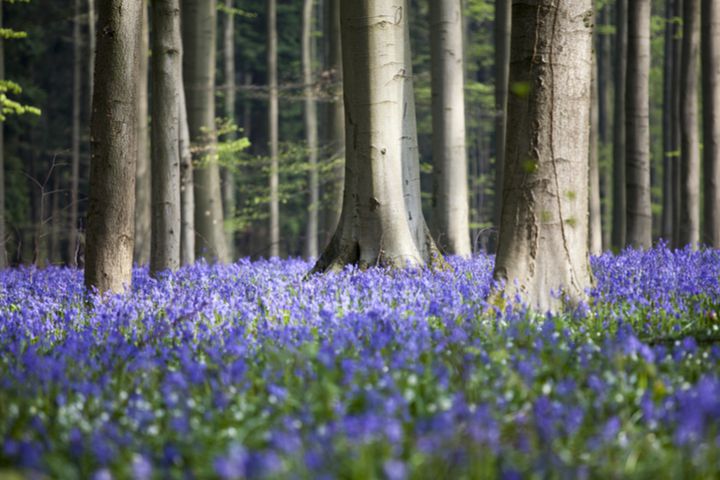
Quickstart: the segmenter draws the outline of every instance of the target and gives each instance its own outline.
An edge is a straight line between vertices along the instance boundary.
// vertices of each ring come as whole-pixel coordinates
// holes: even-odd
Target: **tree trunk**
[[[720,50],[720,4],[715,0],[702,0],[702,43],[703,113],[703,141],[704,214],[703,243],[714,248],[720,248],[720,117]]]
[[[194,159],[194,194],[195,204],[196,252],[199,256],[224,263],[228,261],[228,254],[225,240],[219,167],[217,159],[214,92],[215,80],[216,33],[216,0],[182,0],[183,68],[188,124]]]
[[[137,152],[135,196],[135,235],[134,262],[141,265],[146,265],[150,261],[151,241],[151,189],[152,185],[149,144],[148,111],[148,78],[149,26],[147,0],[142,0],[143,8],[143,17],[141,41],[140,69],[136,84],[138,91],[137,100],[138,115]]]
[[[626,174],[627,196],[626,201],[627,243],[636,248],[650,248],[652,241],[652,225],[650,175],[649,93],[650,49],[650,0],[634,0],[628,10],[628,61],[625,112],[626,118]]]
[[[591,273],[588,258],[588,164],[592,55],[592,0],[581,0],[557,3],[551,0],[541,0],[533,3],[517,2],[513,8],[510,84],[516,86],[508,102],[508,123],[514,127],[508,131],[502,219],[494,277],[505,282],[505,288],[508,295],[520,294],[531,307],[541,310],[556,310],[563,302],[551,293],[560,290],[573,302],[584,299],[586,290],[591,284]]]
[[[277,81],[277,40],[276,17],[276,0],[267,0],[267,62],[269,97],[268,122],[270,161],[270,177],[269,181],[270,195],[270,218],[269,222],[270,244],[270,257],[279,257],[279,245],[280,239],[279,206],[279,124],[278,86]]]
[[[234,26],[235,16],[233,12],[233,6],[234,0],[225,0],[226,11],[223,34],[223,60],[225,85],[224,86],[224,115],[234,125],[236,120],[235,109],[236,100],[235,65],[235,55]],[[236,212],[235,165],[230,165],[222,168],[223,205],[225,219],[234,219]],[[235,228],[228,228],[225,233],[229,259],[235,259]],[[237,137],[232,131],[228,136],[231,141]]]
[[[673,140],[672,110],[673,104],[673,91],[675,87],[673,80],[673,45],[674,27],[673,14],[675,0],[666,0],[666,14],[663,77],[663,179],[661,237],[672,241],[673,219],[673,208],[674,202],[672,184],[673,180],[672,171],[676,149]]]
[[[419,166],[409,166],[417,152],[415,145],[411,80],[406,26],[407,10],[404,0],[342,0],[341,7],[346,133],[346,167],[343,207],[339,224],[331,242],[316,264],[314,271],[335,270],[348,263],[357,263],[362,266],[381,265],[393,266],[424,265],[436,254],[420,211],[411,219],[407,205],[419,205],[419,199],[406,198],[414,191],[419,198]],[[423,245],[417,245],[415,232],[422,229]],[[417,170],[417,178],[404,176],[413,171]]]
[[[81,0],[75,0],[73,35],[73,78],[71,154],[70,185],[70,204],[67,229],[68,229],[68,246],[67,250],[68,264],[72,267],[77,267],[77,260],[76,256],[78,235],[79,181],[80,159],[81,109],[82,85],[81,79],[82,61],[82,45],[80,24],[81,10]]]
[[[88,8],[88,27],[89,49],[88,56],[89,54],[88,65],[88,86],[90,103],[92,103],[94,84],[94,68],[96,44],[96,17],[95,0],[87,0]],[[90,110],[92,110],[92,105],[90,105]]]
[[[430,2],[430,24],[432,75],[432,146],[434,167],[433,172],[433,209],[432,216],[433,236],[442,251],[467,258],[471,254],[469,222],[467,163],[464,97],[464,77],[462,12],[460,0],[438,0]]]
[[[607,162],[609,149],[612,143],[611,128],[612,96],[610,92],[612,83],[612,54],[611,37],[608,31],[608,27],[611,22],[611,5],[606,3],[600,12],[600,24],[603,30],[598,32],[597,39],[597,69],[598,91],[598,119],[600,150],[602,154],[599,159],[602,230],[602,248],[606,250],[611,248],[612,218],[610,214],[611,202],[610,195],[613,179],[611,166]]]
[[[680,92],[681,164],[680,234],[680,247],[689,244],[695,247],[699,244],[700,222],[700,162],[698,122],[698,107],[697,103],[698,89],[699,30],[700,14],[700,0],[685,0],[683,11],[683,30]]]
[[[193,264],[195,260],[195,238],[194,215],[195,207],[193,181],[192,157],[190,147],[190,138],[187,117],[187,111],[181,67],[177,76],[181,87],[178,92],[179,103],[178,108],[178,121],[180,172],[181,230],[180,260],[183,266]],[[182,59],[182,44],[180,54]]]
[[[304,116],[306,139],[308,154],[309,177],[308,181],[309,193],[308,216],[306,231],[305,254],[306,258],[316,258],[318,254],[319,196],[318,151],[318,123],[317,106],[314,96],[313,54],[312,42],[313,8],[314,0],[304,0],[303,7],[302,42],[302,62],[305,104]]]
[[[180,264],[180,246],[181,224],[180,197],[179,116],[179,79],[181,66],[180,49],[180,21],[179,0],[152,0],[153,33],[152,31],[153,72],[152,111],[153,117],[152,140],[152,225],[150,265],[150,275],[156,276],[163,270],[176,270]]]
[[[512,0],[497,0],[495,3],[496,7],[495,18],[495,183],[494,216],[493,220],[496,228],[499,228],[502,214],[503,182],[503,174],[506,161],[505,148],[506,144],[508,88],[510,61],[510,52],[512,17]]]
[[[134,229],[134,194],[136,167],[135,160],[137,149],[137,80],[139,71],[140,41],[143,4],[134,0],[108,0],[100,4],[95,77],[91,126],[91,139],[92,154],[87,229],[85,283],[88,288],[96,288],[101,292],[120,292],[130,285],[132,268]]]
[[[7,252],[6,248],[7,236],[5,221],[5,194],[4,171],[4,123],[0,118],[0,268],[6,268],[8,265]],[[4,44],[4,39],[0,36],[0,80],[5,80]],[[3,5],[0,0],[0,28],[3,28]]]
[[[617,250],[623,249],[626,245],[626,164],[625,160],[626,152],[626,136],[625,105],[628,53],[628,37],[627,33],[628,21],[628,0],[617,0],[616,7],[616,19],[615,74],[614,122],[613,127],[613,183],[612,188],[613,192],[612,213],[612,247]]]
[[[591,254],[598,255],[602,252],[602,229],[600,187],[598,139],[599,141],[599,96],[595,64],[593,65],[592,76],[590,120],[589,155],[589,249]],[[597,56],[593,54],[593,63],[597,62]]]

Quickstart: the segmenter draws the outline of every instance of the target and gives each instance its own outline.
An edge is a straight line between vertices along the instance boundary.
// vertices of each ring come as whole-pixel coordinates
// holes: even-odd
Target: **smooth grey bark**
[[[627,244],[637,248],[650,248],[652,241],[652,225],[650,175],[649,73],[650,69],[650,26],[651,0],[635,0],[629,4],[628,15],[628,47],[627,56],[628,60],[625,102],[626,142],[626,200]]]
[[[148,4],[147,0],[142,0],[143,10],[143,18],[142,22],[140,68],[136,84],[138,90],[137,101],[138,115],[137,152],[135,196],[135,233],[134,262],[144,266],[150,261],[151,241],[151,192],[152,186],[148,118],[148,73],[149,31]]]
[[[134,194],[136,167],[135,160],[137,149],[137,79],[139,71],[140,43],[143,4],[134,0],[108,0],[100,3],[91,127],[91,152],[90,185],[87,224],[85,283],[88,288],[96,288],[101,292],[121,292],[130,285],[133,254],[134,230]]]
[[[496,0],[495,5],[495,71],[495,163],[494,225],[499,229],[502,211],[502,200],[503,176],[506,160],[505,150],[506,146],[507,116],[508,86],[510,62],[510,53],[512,18],[512,0]]]
[[[6,244],[7,240],[7,236],[5,220],[5,193],[4,170],[4,122],[0,119],[0,268],[6,268],[8,264]],[[4,40],[0,35],[0,80],[5,80],[4,44]],[[3,28],[3,5],[0,0],[0,28]]]
[[[342,213],[335,235],[312,271],[336,270],[349,263],[357,263],[361,266],[381,265],[392,266],[422,265],[440,260],[420,211],[412,219],[409,214],[419,202],[419,198],[410,198],[413,194],[419,197],[419,166],[410,164],[418,158],[414,127],[410,56],[408,49],[407,8],[404,0],[342,0],[341,5],[344,93],[345,98],[346,166]],[[422,235],[421,245],[416,241],[418,230]]]
[[[703,168],[704,220],[702,242],[714,248],[720,248],[720,91],[720,4],[715,0],[702,0],[702,24],[701,28],[702,40],[702,76],[703,98]]]
[[[225,238],[222,206],[220,174],[217,158],[217,136],[215,124],[215,100],[214,96],[216,59],[217,11],[215,0],[182,0],[183,75],[187,112],[187,117],[193,156],[195,213],[194,218],[196,237],[195,241],[196,255],[206,259],[226,263],[229,259]]]
[[[312,39],[313,15],[314,0],[304,0],[303,7],[302,34],[301,42],[302,46],[302,63],[304,90],[304,118],[309,170],[308,186],[309,194],[308,215],[306,227],[305,252],[306,258],[316,258],[318,254],[319,204],[318,140],[318,123],[317,104],[314,97],[313,56]]]
[[[179,80],[181,69],[180,44],[180,17],[179,0],[152,0],[152,70],[153,74],[152,93],[152,114],[153,118],[152,139],[152,221],[150,267],[150,274],[155,277],[162,271],[177,269],[180,265],[181,220],[180,181],[179,122],[179,89],[183,87]]]
[[[444,252],[465,257],[471,256],[469,220],[468,188],[464,93],[463,31],[461,0],[438,0],[430,2],[429,13],[432,73],[432,139],[433,173],[432,232],[438,246]]]
[[[235,77],[236,73],[235,62],[235,50],[234,31],[235,16],[233,12],[234,0],[225,0],[226,13],[224,18],[223,39],[224,94],[224,115],[234,125],[236,120],[235,108],[236,100],[236,86]],[[236,212],[236,196],[234,166],[230,165],[222,168],[221,173],[224,216],[226,220],[235,218]],[[235,259],[235,232],[233,228],[227,228],[225,232],[228,254],[231,259]],[[235,139],[235,133],[231,132],[228,136],[231,141]]]
[[[82,47],[80,23],[81,13],[81,0],[75,0],[74,11],[73,38],[73,78],[72,111],[71,156],[70,181],[70,206],[68,214],[68,241],[67,252],[68,264],[72,267],[77,267],[77,261],[76,255],[78,238],[78,229],[79,185],[81,110],[82,84],[81,80],[82,70]]]
[[[599,91],[596,73],[597,69],[593,67],[592,75],[590,122],[589,153],[589,249],[590,253],[594,255],[599,255],[602,251],[602,225],[600,191],[599,156]],[[597,56],[593,54],[593,63],[597,62]]]
[[[616,0],[616,33],[615,56],[615,86],[613,136],[613,178],[612,193],[613,197],[612,206],[612,247],[617,250],[623,249],[626,245],[626,206],[627,202],[626,195],[626,115],[625,111],[628,51],[628,37],[627,33],[628,21],[628,0]]]
[[[700,161],[698,121],[698,76],[699,46],[700,0],[684,0],[683,15],[683,30],[680,93],[681,168],[680,213],[680,246],[691,245],[695,248],[698,244],[700,237]]]
[[[187,117],[187,110],[185,97],[184,86],[178,92],[179,105],[178,110],[178,120],[180,171],[181,229],[180,261],[183,266],[193,264],[195,260],[195,237],[194,218],[195,204],[194,199],[193,176],[192,157],[190,147],[190,138]],[[183,82],[181,69],[178,74],[179,81]],[[182,58],[182,44],[180,53]]]
[[[559,309],[563,301],[552,294],[560,290],[572,303],[584,299],[592,281],[588,251],[588,163],[591,90],[593,9],[591,0],[579,0],[558,3],[551,0],[540,0],[535,2],[516,2],[513,10],[510,73],[510,85],[524,86],[516,89],[508,98],[508,124],[514,127],[508,130],[503,196],[503,211],[494,277],[504,282],[505,293],[512,297],[517,293],[532,307],[542,311]]]
[[[277,76],[277,38],[276,15],[276,0],[267,0],[267,67],[269,95],[268,118],[269,149],[270,157],[270,176],[269,180],[270,196],[270,213],[269,222],[270,244],[269,257],[278,257],[280,252],[279,195],[279,108]]]
[[[666,21],[664,37],[663,82],[663,169],[661,237],[671,241],[673,233],[673,206],[674,202],[672,185],[673,181],[672,172],[672,167],[677,148],[673,141],[672,109],[673,105],[673,91],[675,86],[673,82],[673,45],[674,27],[673,14],[675,0],[666,0],[665,4],[666,12]]]

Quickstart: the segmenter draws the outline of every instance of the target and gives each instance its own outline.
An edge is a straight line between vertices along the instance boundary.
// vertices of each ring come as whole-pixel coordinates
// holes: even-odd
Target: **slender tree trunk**
[[[381,264],[393,266],[420,265],[432,260],[436,254],[422,216],[410,218],[408,205],[419,204],[419,199],[406,199],[413,191],[419,197],[419,166],[408,165],[417,153],[413,119],[410,57],[407,42],[407,9],[404,0],[343,0],[341,4],[344,88],[346,111],[346,171],[342,213],[335,235],[316,265],[314,271],[334,270],[348,263],[358,263],[362,266]],[[422,228],[425,245],[417,245],[416,232]],[[417,170],[417,178],[404,176],[412,173]]]
[[[676,248],[680,246],[680,213],[681,191],[681,138],[680,125],[681,121],[680,112],[680,101],[681,95],[679,88],[681,81],[682,43],[682,24],[683,6],[684,0],[676,0],[674,5],[673,44],[673,82],[672,113],[672,125],[674,152],[672,169],[673,183],[672,187],[673,191],[673,244]]]
[[[612,245],[611,235],[612,231],[612,217],[610,213],[611,203],[611,191],[613,179],[611,166],[606,161],[612,140],[611,131],[612,120],[611,116],[612,106],[611,102],[612,96],[610,90],[612,83],[612,54],[611,37],[606,28],[611,24],[611,4],[607,4],[600,10],[600,24],[603,29],[597,33],[597,64],[598,98],[599,105],[598,110],[599,141],[602,154],[599,158],[602,229],[602,241],[603,249],[610,249]]]
[[[592,76],[590,122],[589,151],[589,250],[592,255],[599,255],[602,251],[602,230],[599,165],[599,153],[598,149],[599,143],[599,95],[596,72],[593,67]],[[593,55],[594,62],[597,62],[597,56]]]
[[[540,0],[532,3],[517,2],[513,10],[512,43],[510,70],[510,85],[528,85],[527,91],[516,91],[508,99],[508,123],[514,127],[508,131],[502,219],[498,251],[494,274],[496,279],[505,281],[505,290],[511,295],[519,293],[530,306],[543,310],[555,310],[563,303],[551,293],[561,289],[573,302],[585,298],[585,291],[591,284],[591,274],[588,259],[588,165],[592,56],[592,0],[556,3],[552,0]]]
[[[627,196],[626,201],[627,243],[636,248],[650,248],[652,241],[652,224],[650,178],[649,94],[650,48],[650,0],[633,0],[628,11],[628,61],[626,95],[626,174]]]
[[[88,14],[88,35],[89,39],[88,80],[88,86],[90,103],[92,103],[94,84],[94,68],[96,44],[96,17],[95,0],[87,0]],[[92,110],[92,105],[90,105],[90,110]]]
[[[278,257],[280,251],[279,194],[279,109],[277,75],[277,40],[276,17],[276,0],[267,0],[267,64],[269,96],[268,124],[270,159],[270,177],[269,181],[270,193],[270,221],[269,225],[270,241],[270,257]]]
[[[135,198],[135,240],[134,261],[141,265],[146,265],[150,261],[151,239],[151,186],[152,188],[149,142],[148,113],[148,73],[149,31],[148,9],[146,0],[142,0],[143,8],[143,18],[141,40],[140,70],[136,85],[138,89],[138,116],[137,151]]]
[[[681,140],[681,172],[680,247],[689,244],[695,247],[699,244],[700,224],[700,162],[698,122],[698,107],[697,103],[698,91],[699,29],[700,17],[700,0],[685,0],[683,12],[683,32],[680,92]]]
[[[720,70],[720,4],[715,0],[702,0],[702,43],[703,113],[703,142],[704,214],[703,243],[714,248],[720,248]]]
[[[314,258],[318,255],[319,196],[318,151],[318,123],[317,106],[314,96],[313,55],[312,41],[313,9],[314,0],[304,0],[303,7],[302,42],[302,62],[305,104],[304,114],[306,139],[308,151],[309,177],[308,181],[309,191],[308,219],[306,230],[305,257]]]
[[[233,12],[234,0],[225,0],[226,11],[223,34],[223,54],[224,76],[225,83],[224,88],[224,112],[227,119],[234,124],[236,120],[235,109],[236,100],[235,65],[235,51],[234,26],[235,16]],[[226,220],[234,219],[236,211],[235,166],[231,165],[223,168],[221,172],[222,176],[223,198],[224,215]],[[226,242],[230,259],[235,259],[235,228],[226,228]],[[235,139],[237,135],[233,132],[228,135],[230,140]]]
[[[76,251],[77,247],[79,192],[80,141],[82,84],[81,80],[82,70],[82,47],[80,23],[81,11],[81,0],[75,0],[73,35],[73,86],[72,109],[72,132],[70,186],[70,203],[68,223],[68,246],[67,250],[68,264],[73,267],[77,267]]]
[[[134,0],[108,0],[100,4],[94,93],[91,125],[92,153],[87,231],[85,281],[88,288],[96,288],[101,292],[120,292],[130,285],[131,277],[134,233],[134,194],[136,167],[135,160],[137,149],[137,80],[139,72],[140,38],[143,4]]]
[[[613,137],[613,166],[612,239],[612,246],[617,250],[623,249],[626,245],[626,137],[625,105],[628,53],[628,37],[627,33],[628,21],[628,0],[616,0],[616,28],[615,87]]]
[[[228,254],[225,240],[219,167],[217,159],[214,88],[215,84],[216,32],[216,22],[217,12],[215,0],[182,0],[183,70],[189,131],[194,155],[194,198],[195,202],[196,254],[210,260],[216,260],[223,263],[228,261]]]
[[[451,254],[467,257],[471,254],[469,223],[467,164],[464,97],[464,77],[462,12],[460,0],[438,0],[430,2],[430,24],[432,75],[432,111],[433,139],[432,144],[434,168],[433,173],[433,210],[432,215],[433,235],[441,250]]]
[[[60,242],[60,235],[65,226],[62,222],[62,218],[60,206],[59,195],[61,184],[60,175],[56,172],[53,177],[50,212],[51,212],[50,219],[49,257],[51,263],[57,265],[63,263]]]
[[[178,93],[179,104],[178,109],[178,121],[180,172],[181,224],[181,233],[180,258],[182,266],[194,264],[195,259],[195,238],[194,215],[195,207],[193,181],[192,157],[190,147],[190,137],[187,118],[187,111],[184,88],[182,84],[182,70],[180,69],[178,76],[181,87]],[[182,44],[180,54],[182,59]]]
[[[661,237],[672,241],[673,219],[673,206],[674,202],[672,184],[673,180],[672,173],[672,166],[676,148],[673,141],[672,109],[673,105],[672,101],[674,88],[673,79],[673,43],[674,29],[673,14],[675,0],[666,0],[666,15],[663,78],[663,180]]]
[[[8,265],[7,252],[6,248],[7,236],[5,221],[5,193],[4,170],[4,122],[0,119],[0,268],[6,268]],[[5,80],[4,46],[4,39],[0,36],[0,80]],[[0,28],[3,28],[3,5],[0,0]]]
[[[497,0],[495,3],[496,7],[495,18],[495,153],[495,183],[494,216],[493,220],[496,228],[499,228],[502,213],[503,183],[504,185],[503,174],[506,162],[505,147],[506,143],[508,88],[510,61],[510,52],[512,17],[512,0]]]
[[[163,270],[176,270],[180,264],[180,239],[181,231],[179,129],[179,79],[181,68],[180,45],[180,19],[179,0],[151,0],[153,25],[152,40],[153,61],[152,65],[153,77],[152,106],[153,121],[152,136],[152,225],[150,265],[150,274],[156,276]]]

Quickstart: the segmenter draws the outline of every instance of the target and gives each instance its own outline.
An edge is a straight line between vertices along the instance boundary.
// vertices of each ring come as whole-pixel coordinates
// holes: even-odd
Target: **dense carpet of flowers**
[[[156,281],[137,268],[132,293],[103,299],[84,297],[81,272],[60,268],[0,271],[0,472],[41,472],[52,478],[467,478],[601,478],[640,477],[647,478],[718,477],[720,468],[720,251],[671,251],[662,246],[648,252],[631,251],[592,259],[597,282],[587,304],[555,316],[533,314],[510,301],[487,305],[493,259],[479,256],[467,261],[451,259],[454,271],[345,271],[302,280],[310,265],[301,261],[242,262],[226,266],[195,265]]]

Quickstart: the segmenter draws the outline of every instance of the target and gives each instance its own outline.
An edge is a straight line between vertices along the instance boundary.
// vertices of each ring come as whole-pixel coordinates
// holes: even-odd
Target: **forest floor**
[[[245,262],[224,266],[197,264],[155,281],[143,269],[135,269],[133,290],[123,295],[86,301],[80,271],[62,268],[5,270],[0,277],[0,477],[40,473],[49,478],[184,478],[187,471],[197,478],[583,478],[713,478],[720,473],[720,250],[672,251],[662,246],[647,252],[631,251],[593,258],[596,283],[586,304],[555,315],[537,315],[511,300],[488,306],[493,258],[481,255],[468,260],[450,259],[453,271],[348,270],[302,279],[312,265],[300,260]]]

